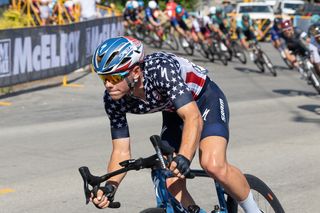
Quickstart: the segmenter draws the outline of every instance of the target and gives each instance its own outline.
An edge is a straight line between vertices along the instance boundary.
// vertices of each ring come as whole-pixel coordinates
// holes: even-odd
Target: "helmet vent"
[[[130,60],[130,57],[126,57],[121,61],[120,65],[124,64]]]
[[[115,51],[115,53],[114,51],[108,59],[104,66],[104,68],[106,68],[114,58],[119,52],[120,51]]]
[[[98,55],[97,58],[97,62],[100,63],[105,54],[104,52],[102,55]]]

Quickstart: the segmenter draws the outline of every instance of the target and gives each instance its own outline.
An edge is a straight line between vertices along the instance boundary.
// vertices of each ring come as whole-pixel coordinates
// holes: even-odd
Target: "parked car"
[[[275,5],[274,8],[275,15],[276,14],[283,14],[292,15],[296,13],[299,8],[303,7],[303,6],[305,2],[302,0],[278,0]]]
[[[237,20],[240,20],[242,16],[242,14],[246,13],[249,14],[251,19],[253,20],[257,20],[268,19],[271,21],[273,21],[274,17],[274,15],[273,11],[271,7],[268,3],[264,2],[248,2],[246,3],[238,3],[237,6],[236,10],[237,16]]]

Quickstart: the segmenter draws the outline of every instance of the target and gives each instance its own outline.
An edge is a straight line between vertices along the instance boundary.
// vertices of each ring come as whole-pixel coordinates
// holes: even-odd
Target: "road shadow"
[[[318,125],[320,125],[320,118],[310,118],[300,115],[298,115],[294,117],[293,120],[294,122],[305,123],[314,123]]]
[[[316,92],[304,91],[292,89],[278,89],[276,90],[271,90],[275,93],[282,94],[280,95],[293,96],[317,96],[318,94]]]
[[[315,113],[316,115],[320,115],[320,105],[316,105],[312,104],[313,105],[304,105],[298,106],[298,108],[311,112]]]
[[[30,86],[27,88],[21,89],[16,90],[18,91],[12,91],[8,93],[0,95],[0,99],[5,98],[7,98],[29,93],[46,89],[48,89],[61,86],[62,84],[61,80],[58,82],[56,82],[48,83],[44,85],[38,85],[40,86],[34,85]],[[92,72],[84,72],[84,73],[72,79],[68,80],[68,84],[73,83],[83,78]],[[31,81],[30,83],[32,83]]]
[[[290,67],[279,65],[274,65],[274,68],[278,71],[290,71],[291,72],[295,70],[293,69],[288,68]]]
[[[234,67],[235,70],[245,73],[259,73],[260,74],[264,72],[259,71],[261,70],[255,69],[254,69],[246,67]]]
[[[203,57],[204,58],[192,58],[193,63],[194,62],[198,62],[203,63],[212,62],[208,59]]]

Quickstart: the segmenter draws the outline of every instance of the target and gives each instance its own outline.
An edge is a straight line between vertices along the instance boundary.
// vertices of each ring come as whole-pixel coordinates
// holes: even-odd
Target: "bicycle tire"
[[[162,41],[154,31],[151,31],[148,35],[148,36],[150,40],[149,46],[150,45],[151,45],[156,48],[161,48],[162,46]]]
[[[262,60],[258,58],[258,60],[257,58],[255,62],[254,62],[258,68],[261,72],[265,72],[264,66],[264,62],[262,61],[260,61]]]
[[[173,35],[169,32],[165,32],[166,36],[166,38],[165,42],[170,48],[171,49],[175,51],[178,51],[179,49],[179,44],[175,36]]]
[[[232,41],[232,48],[235,56],[242,64],[246,64],[247,62],[246,55],[245,53],[238,43],[234,41],[233,43]]]
[[[223,65],[227,66],[228,64],[228,59],[227,55],[223,52],[220,52],[218,55],[218,56],[220,60],[223,64]]]
[[[217,55],[218,58],[226,67],[228,63],[228,59],[224,52],[224,50],[223,52],[221,48],[221,44],[219,41],[218,43],[214,43],[212,44],[210,50],[211,48],[211,53],[213,60],[211,60],[213,63],[214,59],[214,55]]]
[[[139,40],[143,41],[145,39],[146,35],[144,27],[139,25],[140,26],[137,26],[134,33],[136,38]]]
[[[202,57],[206,58],[210,58],[209,57],[208,49],[207,51],[203,43],[196,43],[195,46],[196,44],[198,49],[196,49]]]
[[[194,53],[194,49],[192,44],[184,38],[181,36],[179,36],[179,44],[184,50],[188,55],[192,56]],[[188,43],[187,47],[184,43],[183,45],[183,41],[187,42]]]
[[[310,78],[312,85],[316,90],[320,95],[320,76],[318,75],[317,74],[314,69],[310,69],[311,74],[310,77]]]
[[[269,209],[262,209],[262,206],[258,204],[260,204],[260,198],[262,195],[263,199],[267,202],[272,211],[271,212],[279,213],[283,213],[285,212],[278,199],[272,191],[262,180],[257,177],[253,175],[248,174],[244,174],[250,186],[250,188],[258,205],[262,212],[266,213],[270,212]],[[238,204],[237,203],[231,196],[227,196],[227,204],[228,212],[231,213],[237,213],[242,211],[242,209],[238,208]],[[266,207],[266,204],[264,204],[263,207]]]
[[[274,77],[278,76],[277,75],[277,73],[275,69],[273,64],[272,63],[270,59],[265,52],[262,51],[262,58],[266,67],[267,67]]]
[[[147,208],[149,209],[145,209],[139,213],[166,213],[166,210],[162,208]]]

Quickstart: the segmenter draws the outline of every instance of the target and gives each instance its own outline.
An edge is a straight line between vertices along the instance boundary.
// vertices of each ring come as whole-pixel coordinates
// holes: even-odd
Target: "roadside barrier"
[[[50,26],[36,27],[16,29],[0,30],[0,87],[6,87],[35,80],[38,80],[60,75],[65,75],[89,64],[94,50],[105,39],[116,36],[123,35],[123,30],[122,17],[109,17],[71,24],[58,26]]]

